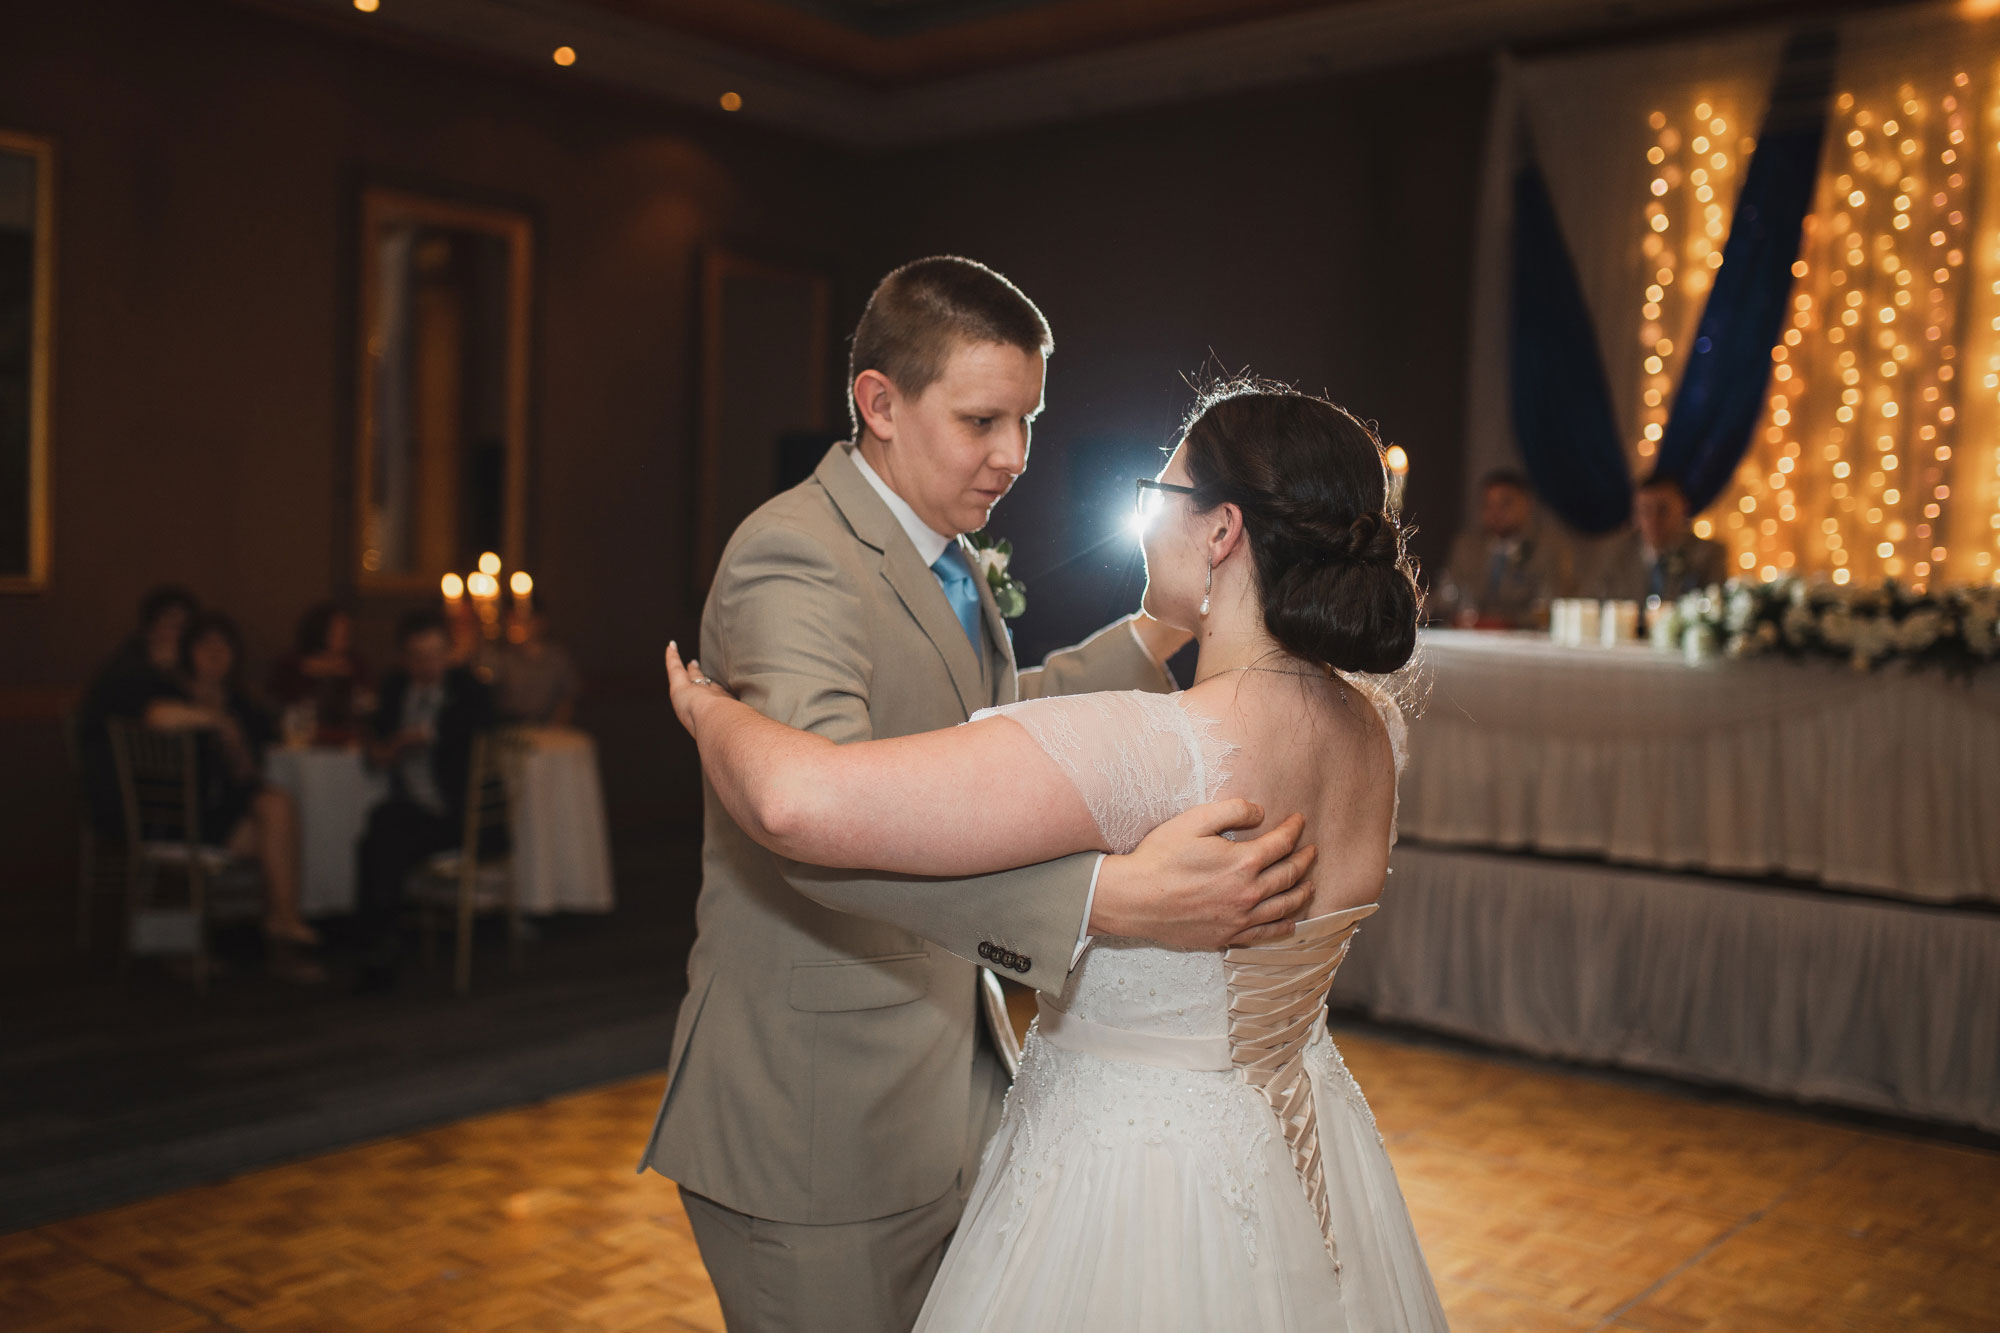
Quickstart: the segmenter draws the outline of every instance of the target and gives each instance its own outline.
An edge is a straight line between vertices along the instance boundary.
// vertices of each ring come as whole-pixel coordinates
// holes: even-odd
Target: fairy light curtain
[[[1804,220],[1810,208],[1823,137],[1834,44],[1830,31],[1812,28],[1789,40],[1781,62],[1773,97],[1748,164],[1718,268],[1690,346],[1659,450],[1656,470],[1677,480],[1695,508],[1704,507],[1726,488],[1752,437],[1771,370],[1767,352],[1783,329]],[[1717,151],[1688,174],[1728,158]]]
[[[1698,530],[1726,541],[1736,569],[1756,576],[1798,571],[1866,585],[1891,575],[1916,584],[2000,582],[2000,195],[2000,21],[1968,21],[1952,6],[1843,20],[1825,146],[1784,323],[1750,450],[1722,496],[1698,519]],[[1778,31],[1501,66],[1494,117],[1527,119],[1597,332],[1629,464],[1636,477],[1652,471],[1697,322],[1715,277],[1786,32]],[[1484,468],[1519,462],[1507,417],[1507,275],[1514,148],[1497,128],[1490,143],[1475,264],[1467,494]]]
[[[1467,432],[1466,513],[1477,513],[1477,478],[1493,466],[1522,466],[1510,413],[1510,275],[1514,254],[1515,182],[1531,148],[1543,174],[1596,334],[1626,468],[1637,475],[1650,471],[1655,442],[1642,457],[1634,448],[1647,386],[1630,370],[1642,325],[1655,324],[1652,338],[1670,340],[1662,365],[1674,367],[1690,340],[1720,253],[1751,135],[1764,113],[1786,32],[1738,31],[1721,38],[1546,57],[1528,63],[1499,57],[1475,235]],[[1704,71],[1712,118],[1724,118],[1725,132],[1704,135],[1703,156],[1721,155],[1723,164],[1702,166],[1709,199],[1696,199],[1693,190],[1675,200],[1675,221],[1699,239],[1713,221],[1712,264],[1697,245],[1661,292],[1660,310],[1642,319],[1634,279],[1659,269],[1660,246],[1646,242],[1650,183],[1661,173],[1643,154],[1654,141],[1646,118],[1659,107],[1684,99],[1690,69]],[[1662,423],[1675,375],[1662,382],[1657,418]],[[1689,136],[1676,145],[1676,152],[1692,153]],[[1705,212],[1708,202],[1720,206],[1713,220]]]
[[[1797,263],[1789,326],[1772,349],[1772,376],[1760,427],[1733,483],[1696,527],[1727,542],[1738,571],[1768,577],[1791,571],[1868,585],[1890,576],[1918,586],[2000,581],[2000,447],[1995,409],[2000,377],[2000,210],[1993,207],[2000,184],[2000,42],[1986,24],[1937,23],[1873,34],[1841,68],[1813,216]]]

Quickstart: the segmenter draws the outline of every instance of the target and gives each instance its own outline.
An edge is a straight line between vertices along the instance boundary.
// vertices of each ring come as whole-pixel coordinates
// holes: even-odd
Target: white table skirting
[[[1334,1003],[1542,1055],[1601,1062],[1731,1084],[1769,1093],[2000,1130],[2000,918],[1987,913],[1857,899],[1821,891],[1775,890],[1715,880],[1488,854],[1399,847],[1381,911],[1365,923],[1335,981]]]
[[[1430,843],[1606,856],[1615,861],[1734,875],[1784,875],[1922,901],[2000,901],[2000,675],[1987,671],[1970,684],[1897,668],[1866,675],[1838,665],[1724,660],[1695,667],[1646,647],[1566,649],[1539,637],[1430,630],[1423,636],[1420,677],[1429,687],[1413,723],[1398,826],[1405,835]]]
[[[594,741],[585,733],[566,728],[525,728],[519,733],[527,743],[510,777],[510,814],[515,882],[523,911],[534,915],[565,911],[609,912],[615,905],[610,847]],[[386,779],[370,771],[356,749],[274,749],[267,759],[267,779],[293,794],[301,814],[302,910],[310,916],[352,912],[356,893],[357,850],[371,808],[388,794]]]

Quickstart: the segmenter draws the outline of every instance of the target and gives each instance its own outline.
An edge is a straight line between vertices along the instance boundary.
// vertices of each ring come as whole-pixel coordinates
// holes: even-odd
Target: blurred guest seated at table
[[[373,990],[394,985],[400,951],[399,924],[407,876],[430,856],[461,844],[473,737],[493,724],[495,712],[491,691],[468,666],[453,664],[451,638],[445,619],[434,611],[413,611],[399,621],[396,634],[402,665],[383,677],[367,750],[370,763],[390,775],[390,796],[372,811],[360,846],[357,924],[361,948],[360,989]],[[481,855],[496,855],[501,848],[481,846]]]
[[[268,680],[272,702],[288,710],[310,711],[312,738],[321,743],[342,744],[353,737],[358,720],[372,709],[368,668],[353,648],[354,622],[351,612],[331,601],[311,606],[298,623],[294,651],[275,665]]]
[[[260,863],[266,891],[264,930],[267,939],[284,946],[312,946],[319,938],[299,910],[299,840],[297,810],[289,793],[264,783],[263,756],[276,736],[268,714],[247,696],[242,684],[243,654],[240,633],[232,620],[218,612],[198,613],[187,625],[179,651],[178,671],[169,688],[147,703],[143,718],[148,728],[196,731],[196,778],[201,841]],[[318,966],[287,948],[273,954],[273,969],[288,980],[316,981],[324,978]]]
[[[1635,526],[1608,539],[1601,548],[1595,575],[1585,582],[1584,596],[1602,599],[1641,601],[1655,595],[1669,602],[1689,592],[1723,582],[1728,576],[1727,552],[1722,544],[1693,535],[1685,492],[1677,481],[1655,472],[1641,484],[1635,500]]]
[[[136,629],[98,670],[87,688],[78,714],[76,741],[91,821],[101,836],[118,840],[124,836],[124,816],[109,731],[111,720],[142,721],[148,705],[158,698],[175,696],[182,638],[197,609],[196,599],[187,589],[171,585],[153,588],[141,598]]]
[[[538,725],[570,726],[581,682],[570,655],[561,645],[548,641],[546,613],[538,592],[534,610],[518,611],[510,618],[508,641],[493,660],[493,681],[499,713],[506,718]]]
[[[1462,533],[1455,542],[1438,593],[1438,618],[1462,627],[1501,628],[1533,628],[1546,624],[1549,602],[1569,593],[1573,570],[1572,552],[1559,533],[1538,521],[1526,477],[1511,468],[1489,472],[1483,481],[1478,528]]]

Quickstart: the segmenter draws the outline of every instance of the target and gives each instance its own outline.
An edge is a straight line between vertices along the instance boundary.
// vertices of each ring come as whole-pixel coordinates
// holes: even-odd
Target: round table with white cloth
[[[595,743],[588,734],[571,728],[529,727],[514,732],[525,744],[509,790],[513,872],[522,910],[533,915],[570,911],[609,912],[614,905],[611,857]],[[267,757],[267,780],[295,796],[301,818],[301,909],[310,916],[352,912],[357,886],[357,851],[371,808],[389,793],[386,777],[369,769],[357,748],[276,748]]]
[[[1412,719],[1399,819],[1402,835],[1433,844],[1604,856],[1623,863],[1733,875],[1781,875],[1926,903],[2000,900],[2000,672],[1986,671],[1969,682],[1892,665],[1867,674],[1836,663],[1797,663],[1778,659],[1716,660],[1695,666],[1646,646],[1563,648],[1538,635],[1432,630],[1422,634],[1419,668],[1429,691]]]

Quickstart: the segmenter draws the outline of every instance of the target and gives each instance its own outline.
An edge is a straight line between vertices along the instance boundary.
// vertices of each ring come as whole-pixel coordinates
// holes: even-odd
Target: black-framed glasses
[[[1163,508],[1168,494],[1193,495],[1196,488],[1145,478],[1138,478],[1135,485],[1136,519],[1142,525],[1149,522]]]

